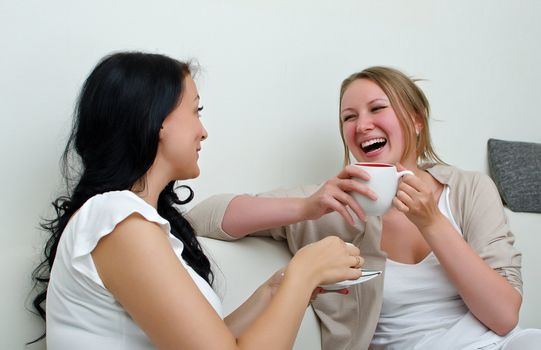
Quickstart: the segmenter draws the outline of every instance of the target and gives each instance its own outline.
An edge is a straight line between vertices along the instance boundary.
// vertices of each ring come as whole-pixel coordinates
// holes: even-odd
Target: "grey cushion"
[[[508,141],[493,139],[488,139],[488,159],[490,174],[497,186],[504,203],[513,211],[520,212],[534,212],[541,213],[541,144],[537,143]]]

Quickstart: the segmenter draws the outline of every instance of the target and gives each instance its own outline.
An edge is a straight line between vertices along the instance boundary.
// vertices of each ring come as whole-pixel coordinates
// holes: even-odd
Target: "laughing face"
[[[350,84],[345,91],[342,98],[340,115],[345,141],[350,151],[358,161],[394,163],[404,161],[403,157],[405,148],[402,128],[388,97],[376,83],[366,79],[357,79]]]

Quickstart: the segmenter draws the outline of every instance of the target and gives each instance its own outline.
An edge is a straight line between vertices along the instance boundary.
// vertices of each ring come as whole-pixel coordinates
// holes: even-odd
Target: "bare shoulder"
[[[200,291],[172,247],[167,233],[157,224],[147,220],[138,214],[134,214],[119,223],[112,232],[101,240],[92,254],[99,275],[105,286],[133,319],[150,338],[157,348],[169,349],[188,348],[194,349],[221,348],[216,344],[209,345],[209,339],[204,334],[219,334],[216,341],[234,343],[234,339],[223,322]],[[203,336],[199,325],[206,325]]]
[[[137,247],[152,242],[167,241],[167,235],[160,226],[156,223],[148,220],[138,213],[134,213],[116,225],[112,232],[102,238],[98,243],[95,252],[99,250],[104,246],[121,244],[126,249],[137,249]]]
[[[100,239],[100,240],[91,254],[101,279],[106,286],[113,286],[115,281],[119,280],[119,273],[123,275],[149,268],[148,260],[155,256],[169,256],[171,261],[176,263],[177,259],[168,240],[167,235],[160,227],[157,223],[149,221],[139,214],[134,213],[116,225],[112,232]]]

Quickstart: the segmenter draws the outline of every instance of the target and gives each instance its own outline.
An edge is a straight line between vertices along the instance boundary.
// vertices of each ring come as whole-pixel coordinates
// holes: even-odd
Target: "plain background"
[[[118,50],[141,50],[166,54],[179,59],[195,59],[200,65],[197,81],[204,106],[203,120],[210,137],[203,144],[200,161],[202,176],[190,182],[196,193],[195,203],[217,192],[255,192],[322,181],[338,172],[341,164],[341,145],[338,133],[338,92],[341,81],[350,74],[372,65],[389,65],[400,69],[412,76],[427,79],[420,84],[431,102],[433,115],[432,132],[436,149],[444,160],[466,169],[487,172],[486,143],[488,138],[540,142],[540,136],[541,26],[541,2],[534,0],[430,1],[367,1],[353,0],[331,1],[255,1],[241,0],[219,1],[136,1],[0,0],[0,151],[2,164],[0,213],[3,226],[0,256],[1,295],[0,302],[0,349],[24,349],[24,342],[41,333],[42,323],[25,309],[30,283],[30,272],[38,258],[43,236],[37,228],[40,218],[51,215],[50,203],[62,190],[59,171],[59,159],[66,140],[75,99],[85,78],[101,57]],[[527,326],[541,327],[541,320]],[[525,283],[541,283],[539,278]]]

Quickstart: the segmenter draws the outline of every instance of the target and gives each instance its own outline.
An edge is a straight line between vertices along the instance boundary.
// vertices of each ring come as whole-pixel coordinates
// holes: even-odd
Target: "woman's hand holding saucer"
[[[292,277],[301,279],[310,286],[313,290],[320,285],[336,283],[340,281],[359,278],[361,275],[360,267],[364,264],[364,260],[360,255],[360,250],[356,247],[350,244],[346,244],[343,240],[335,236],[329,236],[319,241],[310,244],[300,249],[292,259],[285,272],[286,277]]]

